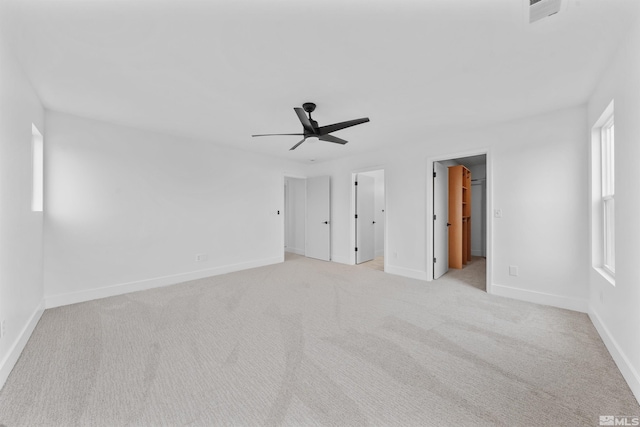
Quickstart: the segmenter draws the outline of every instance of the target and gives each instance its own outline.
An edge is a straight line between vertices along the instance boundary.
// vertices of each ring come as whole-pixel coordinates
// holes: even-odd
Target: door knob
[[[375,224],[377,222],[374,221],[371,223]]]
[[[328,224],[328,221],[324,221],[324,224]]]
[[[452,225],[451,223],[447,223],[447,227],[448,227]]]

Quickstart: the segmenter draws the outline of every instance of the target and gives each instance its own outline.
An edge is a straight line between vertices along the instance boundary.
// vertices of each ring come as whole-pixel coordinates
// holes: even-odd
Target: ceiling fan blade
[[[255,134],[250,136],[254,137],[271,136],[284,136],[295,135],[300,136],[305,134],[301,133],[284,133],[282,134]]]
[[[335,143],[341,144],[343,145],[349,142],[345,140],[334,136],[332,135],[323,135],[318,137],[319,140]]]
[[[304,129],[311,133],[315,134],[316,132],[308,117],[306,116],[305,112],[302,108],[296,107],[294,107],[294,109]]]
[[[290,151],[294,150],[295,149],[300,145],[307,139],[305,138],[303,139],[291,148],[290,147]]]
[[[319,127],[317,133],[319,135],[323,135],[353,126],[368,122],[370,121],[369,118],[361,118],[333,124],[325,126]]]

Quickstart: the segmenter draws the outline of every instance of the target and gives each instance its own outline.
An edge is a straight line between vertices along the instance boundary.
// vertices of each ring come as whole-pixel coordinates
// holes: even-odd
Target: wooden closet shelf
[[[471,191],[468,190],[471,186],[471,175],[469,170],[461,165],[449,167],[449,215],[448,222],[452,225],[448,228],[449,238],[449,268],[461,268],[471,260],[471,218],[470,214],[471,202]]]

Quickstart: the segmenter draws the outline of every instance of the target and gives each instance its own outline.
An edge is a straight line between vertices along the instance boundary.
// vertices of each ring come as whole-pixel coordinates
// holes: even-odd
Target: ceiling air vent
[[[547,17],[555,14],[559,12],[561,7],[561,0],[529,0],[529,22],[532,23]]]

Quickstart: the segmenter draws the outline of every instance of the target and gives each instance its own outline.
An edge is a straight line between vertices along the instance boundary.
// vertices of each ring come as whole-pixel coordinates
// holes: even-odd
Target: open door
[[[434,162],[433,194],[434,196],[433,204],[434,208],[433,233],[434,239],[434,246],[433,250],[434,256],[433,265],[434,279],[439,278],[448,271],[449,266],[448,255],[449,254],[448,243],[448,168],[439,162]]]
[[[305,253],[307,257],[330,261],[330,176],[319,176],[321,177],[307,178],[306,183],[307,198],[306,199],[306,210],[307,214],[306,227],[306,238]]]
[[[357,264],[373,260],[375,257],[375,179],[368,175],[358,174],[356,178],[356,261]]]

